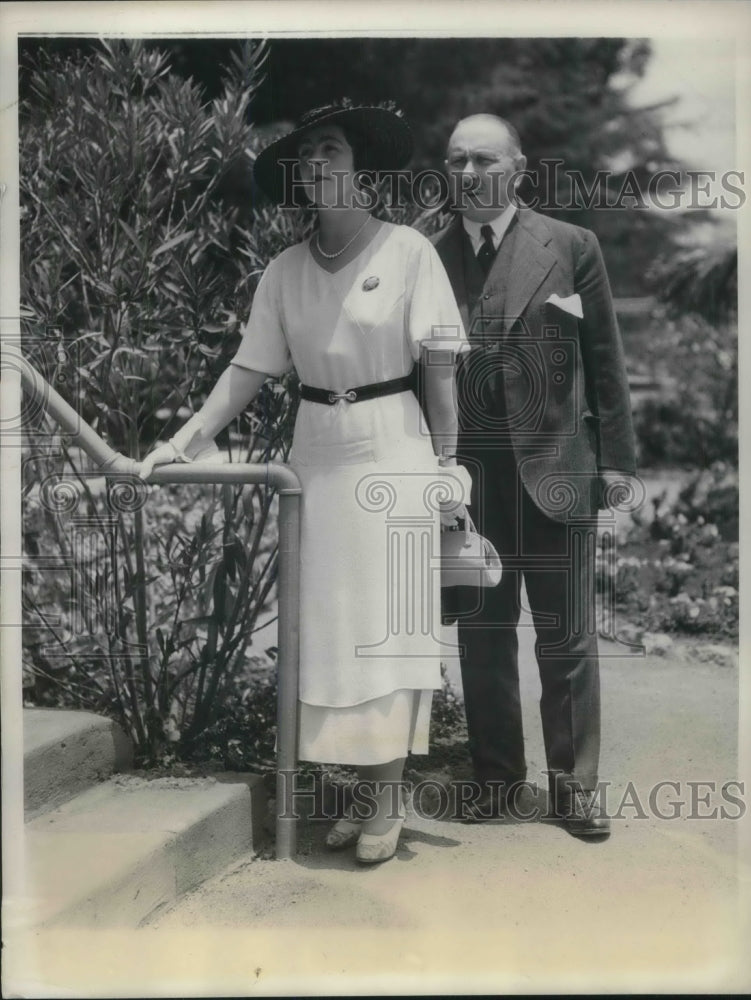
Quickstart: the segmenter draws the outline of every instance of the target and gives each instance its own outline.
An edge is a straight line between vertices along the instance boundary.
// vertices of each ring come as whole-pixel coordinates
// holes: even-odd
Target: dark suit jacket
[[[511,259],[504,264],[500,250],[483,285],[481,279],[473,302],[468,268],[475,266],[468,239],[458,216],[432,240],[449,276],[473,350],[461,362],[466,368],[459,380],[460,454],[478,459],[487,473],[492,467],[492,449],[512,447],[523,484],[539,508],[555,519],[594,514],[600,503],[598,469],[609,468],[634,473],[635,461],[631,411],[623,351],[599,242],[591,232],[520,207],[514,229]],[[583,318],[546,300],[555,293],[562,299],[579,294]]]

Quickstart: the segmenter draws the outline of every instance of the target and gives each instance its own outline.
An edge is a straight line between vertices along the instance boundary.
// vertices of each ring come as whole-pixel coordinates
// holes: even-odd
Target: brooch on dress
[[[366,292],[377,288],[380,283],[379,277],[375,276],[370,276],[363,281],[362,288]]]

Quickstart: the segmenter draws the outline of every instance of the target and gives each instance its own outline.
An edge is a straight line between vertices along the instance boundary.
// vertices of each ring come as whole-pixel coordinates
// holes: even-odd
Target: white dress
[[[435,488],[441,481],[427,426],[414,393],[405,392],[352,403],[342,399],[332,406],[301,400],[289,460],[302,482],[299,758],[355,765],[384,763],[412,752],[427,753],[431,692],[441,684],[439,525]],[[459,312],[445,270],[430,242],[410,227],[384,224],[367,247],[340,270],[330,274],[314,260],[308,240],[286,250],[270,263],[258,286],[234,364],[279,376],[294,367],[303,384],[338,391],[408,375],[425,344],[457,353],[468,348]]]

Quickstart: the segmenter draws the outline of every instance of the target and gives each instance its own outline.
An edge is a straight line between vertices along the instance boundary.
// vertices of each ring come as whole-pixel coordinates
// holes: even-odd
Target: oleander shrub
[[[263,71],[266,47],[254,41],[237,46],[224,73],[224,94],[209,102],[195,83],[172,74],[166,53],[138,42],[103,42],[96,50],[67,57],[42,53],[25,70],[20,112],[21,260],[24,351],[65,398],[113,447],[138,460],[159,437],[169,436],[200,403],[235,350],[257,281],[269,258],[299,237],[294,218],[253,203],[239,203],[232,179],[249,173],[257,142],[248,112]],[[256,620],[272,606],[276,570],[275,498],[267,487],[157,487],[147,494],[137,480],[104,481],[41,416],[29,430],[24,469],[25,523],[25,690],[28,701],[109,711],[127,728],[143,762],[155,762],[169,748],[189,746],[216,717],[217,708],[261,663],[273,668],[273,658],[251,641]],[[285,460],[295,408],[284,383],[267,384],[256,403],[220,440],[232,460]]]

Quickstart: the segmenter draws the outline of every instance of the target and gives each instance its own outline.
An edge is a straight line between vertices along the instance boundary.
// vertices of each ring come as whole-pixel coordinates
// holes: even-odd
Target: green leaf
[[[194,229],[172,238],[161,245],[153,252],[152,257],[156,257],[182,243],[194,236],[196,231]]]
[[[118,219],[119,225],[137,249],[141,257],[145,256],[145,250],[141,242],[133,229],[122,219]]]

